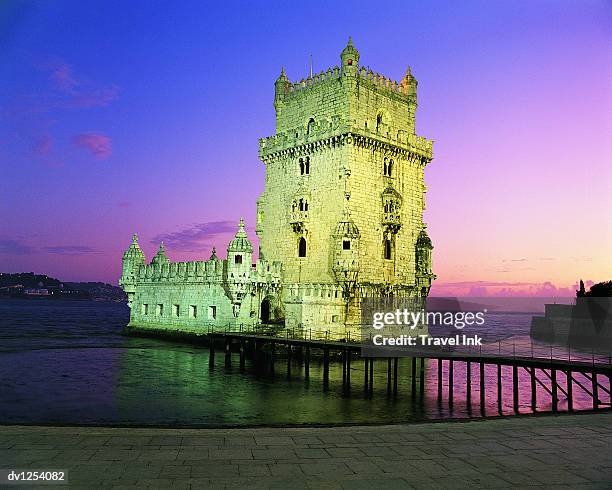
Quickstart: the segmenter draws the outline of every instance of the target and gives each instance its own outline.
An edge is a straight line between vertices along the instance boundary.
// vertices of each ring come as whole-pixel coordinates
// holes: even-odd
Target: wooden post
[[[287,378],[290,379],[291,377],[291,371],[292,353],[292,345],[288,343],[287,346]]]
[[[513,364],[513,402],[514,410],[517,414],[519,411],[519,387],[518,366]]]
[[[411,391],[413,399],[416,393],[416,370],[417,372],[416,363],[416,357],[412,357],[411,362]]]
[[[270,370],[271,374],[274,375],[275,369],[275,341],[271,342],[271,355]]]
[[[213,335],[211,333],[209,336],[209,369],[213,369],[214,367],[214,358],[215,354],[214,343],[215,340]]]
[[[419,386],[420,396],[422,399],[424,395],[425,377],[425,358],[421,356],[420,361],[420,381]]]
[[[551,376],[552,395],[552,411],[557,413],[558,409],[558,393],[557,374],[557,370],[552,368],[551,368],[550,372]]]
[[[530,372],[531,384],[531,403],[532,411],[536,412],[537,408],[537,401],[536,378],[536,368],[532,367]]]
[[[369,365],[368,358],[364,358],[364,392],[366,393],[368,392],[369,374],[368,375]]]
[[[342,364],[342,384],[344,388],[346,385],[346,348],[341,352]]]
[[[227,338],[226,337],[225,344],[225,367],[229,368],[230,366],[231,368],[231,340]]]
[[[598,395],[598,394],[597,373],[593,372],[591,377],[592,383],[593,408],[594,409],[598,409],[599,402]]]
[[[327,387],[329,383],[329,348],[325,346],[324,351],[324,359],[323,382],[325,387]]]
[[[503,389],[502,382],[502,369],[501,364],[497,364],[497,392],[498,412],[501,414],[503,410],[502,387]]]
[[[484,416],[485,412],[485,364],[481,361],[479,366],[480,386],[479,385],[480,393],[480,404],[481,412]]]
[[[466,392],[468,407],[469,408],[471,404],[471,362],[467,360],[466,367],[466,381],[467,383],[466,388]]]
[[[370,396],[372,395],[373,391],[373,377],[374,363],[374,359],[375,358],[371,357],[369,359],[370,363],[369,382],[369,390]]]
[[[392,360],[391,358],[387,358],[387,392],[389,396],[391,394],[392,380],[392,369],[391,364],[392,366]]]
[[[573,410],[573,381],[572,372],[568,370],[566,373],[567,385],[568,410],[570,412],[574,411]]]
[[[438,395],[438,402],[440,403],[442,399],[443,383],[443,361],[440,357],[437,360],[437,368],[438,375],[437,379]]]
[[[310,356],[310,347],[307,343],[305,354],[305,357],[304,374],[306,380],[310,379],[309,378],[309,374]]]
[[[396,396],[398,391],[397,387],[398,383],[398,366],[399,360],[396,356],[394,359],[393,374],[393,388],[394,396]]]
[[[243,371],[245,370],[245,341],[241,339],[240,346],[240,362],[239,360],[240,366],[240,370]]]
[[[347,388],[350,389],[351,381],[351,352],[350,348],[346,348],[346,378]]]
[[[453,375],[454,365],[454,361],[451,357],[449,360],[448,384],[448,388],[449,404],[451,407],[453,404],[453,392],[454,384]]]

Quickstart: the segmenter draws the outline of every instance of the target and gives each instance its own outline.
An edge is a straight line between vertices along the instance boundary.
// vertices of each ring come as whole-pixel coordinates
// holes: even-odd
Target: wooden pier
[[[498,409],[502,413],[503,397],[503,385],[502,368],[509,367],[512,372],[512,402],[514,411],[518,413],[521,400],[519,371],[523,370],[529,375],[531,408],[535,411],[537,406],[537,385],[549,395],[553,413],[559,410],[560,393],[567,402],[567,411],[574,411],[574,389],[580,389],[589,396],[594,410],[611,408],[612,364],[608,357],[608,362],[595,362],[595,356],[591,362],[567,359],[518,356],[511,356],[477,353],[429,353],[425,356],[379,358],[361,356],[361,344],[354,341],[305,338],[274,335],[252,332],[209,332],[209,363],[211,370],[215,364],[215,351],[223,345],[225,367],[232,367],[233,353],[238,353],[240,370],[245,370],[247,352],[251,353],[255,360],[261,359],[263,350],[267,351],[266,361],[269,372],[274,375],[279,358],[276,348],[281,347],[286,353],[286,372],[288,377],[292,376],[293,360],[299,354],[302,364],[304,379],[310,379],[310,366],[313,354],[322,359],[323,368],[321,383],[326,389],[329,385],[330,364],[332,357],[339,360],[342,365],[342,385],[344,390],[351,390],[356,381],[351,379],[351,363],[363,362],[363,392],[370,398],[374,392],[374,360],[386,361],[386,391],[389,396],[398,396],[398,366],[400,362],[411,362],[410,390],[413,397],[418,393],[423,397],[425,382],[425,364],[427,359],[437,361],[437,391],[439,400],[443,399],[443,391],[446,383],[448,404],[452,407],[456,382],[466,386],[466,394],[469,405],[473,393],[472,380],[474,372],[478,372],[478,394],[481,413],[485,412],[487,394],[485,376],[487,366],[493,366],[497,373],[495,389]],[[456,366],[463,364],[462,379],[455,379]],[[603,377],[608,379],[607,387],[601,383]],[[560,383],[560,378],[565,380],[563,388]]]

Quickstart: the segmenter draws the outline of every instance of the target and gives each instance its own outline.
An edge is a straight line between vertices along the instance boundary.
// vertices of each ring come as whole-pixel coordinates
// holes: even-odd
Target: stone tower
[[[426,297],[434,277],[431,271],[431,245],[423,219],[425,200],[424,168],[432,160],[432,141],[416,135],[417,82],[409,68],[399,83],[359,65],[359,53],[350,38],[340,57],[341,65],[292,83],[283,69],[275,84],[276,135],[260,140],[260,157],[266,166],[265,190],[257,201],[257,234],[260,240],[260,250],[267,260],[283,262],[283,296],[287,325],[314,325],[337,322],[345,324],[360,323],[359,306],[362,297],[386,295],[405,297]]]

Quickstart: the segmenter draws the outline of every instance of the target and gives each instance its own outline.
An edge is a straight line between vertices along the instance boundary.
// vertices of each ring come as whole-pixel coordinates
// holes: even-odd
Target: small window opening
[[[350,240],[343,240],[343,250],[350,250],[351,248],[351,244]]]
[[[310,165],[310,161],[309,157],[306,157],[305,164],[305,172],[303,172],[307,175],[309,175]]]
[[[235,264],[242,264],[242,255],[236,255],[235,258]]]
[[[302,175],[304,175],[305,171],[305,166],[303,158],[301,158],[299,159],[300,173]]]
[[[308,123],[307,128],[307,134],[309,134],[309,135],[314,131],[314,127],[315,123],[314,118],[311,118]]]
[[[180,313],[180,308],[178,304],[174,304],[173,306],[173,310],[174,316],[179,317]]]
[[[306,257],[307,247],[306,241],[302,236],[299,241],[298,250],[298,256],[301,257]]]
[[[197,306],[195,305],[190,305],[189,310],[189,314],[190,318],[197,318]]]
[[[216,319],[217,314],[216,316],[217,311],[216,310],[216,306],[209,306],[208,309],[208,318],[211,319]]]
[[[391,256],[392,248],[391,241],[387,239],[384,244],[384,259],[389,260],[391,260]]]

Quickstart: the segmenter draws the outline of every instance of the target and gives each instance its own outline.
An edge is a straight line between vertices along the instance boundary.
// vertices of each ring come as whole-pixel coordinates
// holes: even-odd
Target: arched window
[[[386,177],[388,170],[387,159],[385,156],[384,160],[383,171],[383,175],[385,175]]]
[[[380,128],[382,123],[383,123],[383,117],[382,113],[378,114],[377,117],[376,129],[378,132]]]
[[[308,123],[307,128],[307,134],[309,135],[313,133],[314,131],[315,123],[314,118],[311,118]]]
[[[306,257],[307,246],[305,238],[301,237],[299,241],[298,250],[298,256],[301,257]]]
[[[385,239],[384,246],[384,259],[389,260],[391,260],[392,248],[391,240],[387,239]]]
[[[387,166],[387,174],[390,178],[392,175],[392,170],[394,163],[395,162],[391,159],[390,159]]]
[[[305,170],[304,174],[309,175],[310,165],[310,160],[308,156],[307,156],[305,160]]]
[[[302,175],[304,175],[305,169],[304,161],[303,158],[301,158],[299,159],[300,173]]]

